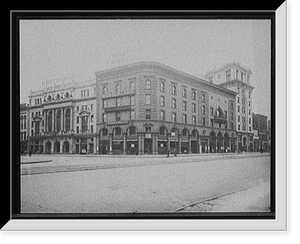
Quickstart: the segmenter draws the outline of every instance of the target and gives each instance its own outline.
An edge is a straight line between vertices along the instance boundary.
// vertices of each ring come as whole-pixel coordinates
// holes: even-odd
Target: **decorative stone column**
[[[197,139],[198,153],[201,153],[202,152],[201,139],[199,135],[198,135]]]
[[[110,139],[109,143],[110,147],[109,150],[109,154],[112,154],[113,140],[113,133],[111,133],[110,135],[109,133]]]
[[[167,154],[170,150],[170,139],[171,133],[167,133]]]
[[[177,154],[181,154],[182,150],[181,147],[181,145],[182,141],[181,143],[182,139],[182,134],[179,134],[178,132],[178,150]]]
[[[123,154],[126,155],[127,153],[127,133],[123,133]]]
[[[191,135],[188,135],[188,153],[191,154]]]

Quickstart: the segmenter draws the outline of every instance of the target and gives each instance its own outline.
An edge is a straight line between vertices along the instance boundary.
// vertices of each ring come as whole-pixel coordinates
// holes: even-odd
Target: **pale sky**
[[[253,112],[265,115],[270,118],[271,56],[271,24],[270,20],[170,20],[139,19],[125,20],[76,20],[20,20],[20,99],[21,103],[28,103],[28,96],[31,90],[43,89],[42,82],[48,80],[64,77],[79,76],[83,80],[95,78],[94,72],[122,65],[140,61],[156,61],[197,77],[202,77],[209,71],[234,61],[251,70],[252,74],[250,84],[255,87],[253,91]]]

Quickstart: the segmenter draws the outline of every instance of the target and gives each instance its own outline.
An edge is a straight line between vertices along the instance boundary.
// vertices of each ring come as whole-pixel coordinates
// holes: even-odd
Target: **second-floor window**
[[[161,110],[160,113],[160,118],[161,120],[165,120],[165,111]]]
[[[194,103],[192,103],[192,112],[195,113],[196,113],[196,104]]]
[[[150,94],[146,94],[145,104],[146,103],[148,105],[152,104],[151,103],[151,95]]]
[[[187,105],[186,101],[183,101],[182,106],[182,110],[185,111],[187,110]]]
[[[196,116],[192,116],[192,124],[195,125],[196,125]]]
[[[146,109],[146,117],[147,121],[149,119],[151,119],[151,109]]]
[[[172,99],[172,108],[175,109],[176,109],[176,99]]]
[[[116,93],[118,96],[121,92],[121,86],[122,85],[118,84],[116,86]]]
[[[176,86],[174,85],[172,85],[172,95],[176,95]]]
[[[176,122],[177,121],[176,117],[176,113],[172,113],[172,122]]]
[[[151,81],[150,80],[146,80],[146,89],[151,89]]]
[[[205,114],[205,106],[202,106],[201,111],[202,114]]]
[[[160,83],[160,90],[161,92],[165,92],[165,84],[162,80]]]
[[[160,106],[163,107],[165,106],[165,97],[163,96],[161,96],[160,102]]]

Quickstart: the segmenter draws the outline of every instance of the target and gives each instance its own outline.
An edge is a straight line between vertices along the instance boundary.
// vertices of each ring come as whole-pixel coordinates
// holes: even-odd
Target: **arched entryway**
[[[210,151],[209,149],[209,151],[212,153],[216,152],[216,136],[214,132],[212,132],[210,133],[209,146]]]
[[[191,152],[194,153],[199,153],[199,147],[200,145],[198,143],[198,136],[199,134],[197,130],[195,129],[194,129],[191,134]]]
[[[51,152],[51,142],[49,141],[47,141],[45,147],[45,153],[46,153],[50,154]]]
[[[158,154],[167,154],[168,148],[168,131],[166,127],[165,126],[161,126],[159,129],[158,140]]]
[[[229,137],[228,133],[225,133],[224,136],[224,148],[225,152],[230,152],[230,150]]]
[[[68,141],[64,141],[63,146],[63,153],[69,153],[70,145]]]
[[[99,133],[99,154],[107,154],[109,151],[109,136],[108,129],[106,128],[102,128]]]
[[[127,154],[137,155],[138,153],[138,145],[137,128],[135,126],[131,126],[127,128],[126,133],[126,137],[124,138],[125,142],[124,140],[123,144],[126,143],[126,148],[125,146],[124,151],[125,149]]]
[[[60,142],[58,141],[57,140],[54,144],[54,153],[60,153]]]
[[[224,148],[223,142],[224,144],[223,137],[223,136],[221,132],[220,131],[217,135],[217,140],[216,151],[220,153],[221,152],[223,152]]]

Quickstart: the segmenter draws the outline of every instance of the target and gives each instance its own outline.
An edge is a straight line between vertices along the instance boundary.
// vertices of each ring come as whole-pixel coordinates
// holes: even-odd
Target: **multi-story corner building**
[[[236,101],[236,121],[237,129],[238,147],[239,151],[253,151],[253,136],[252,105],[252,92],[254,87],[250,85],[250,77],[252,73],[251,70],[244,68],[240,64],[236,63],[232,63],[215,70],[207,73],[205,77],[212,83],[233,91],[237,92]]]
[[[254,114],[253,112],[253,129],[256,130],[257,130],[258,136],[258,140],[254,142],[254,151],[261,151],[259,150],[267,151],[269,146],[268,137],[268,117],[260,114]]]
[[[140,62],[107,70],[96,72],[97,114],[97,133],[99,144],[99,153],[148,154],[163,154],[168,152],[189,153],[220,152],[235,152],[237,139],[236,132],[236,92],[193,76],[156,62]]]
[[[94,153],[96,147],[95,143],[96,139],[96,97],[94,92],[96,83],[94,79],[82,82],[72,82],[65,84],[48,86],[41,90],[32,91],[29,97],[29,105],[28,109],[29,117],[29,122],[28,126],[29,132],[29,150],[33,153]]]
[[[28,104],[24,103],[22,104],[20,104],[20,154],[26,154],[28,151],[28,133],[29,115],[29,109]]]

